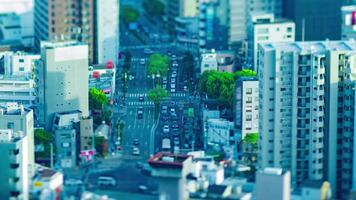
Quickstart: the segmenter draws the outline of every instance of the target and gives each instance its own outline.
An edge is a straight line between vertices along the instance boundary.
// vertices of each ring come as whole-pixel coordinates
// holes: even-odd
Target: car
[[[142,102],[144,101],[144,96],[145,95],[141,94],[139,96],[139,101]]]
[[[147,48],[145,49],[144,50],[144,54],[149,55],[153,53],[153,51],[151,49]]]
[[[172,55],[172,52],[171,51],[167,51],[167,55],[170,56]]]
[[[171,76],[171,78],[176,78],[177,77],[177,73],[172,73]]]
[[[170,86],[172,87],[170,88],[174,88],[175,90],[176,86],[173,82]]]
[[[167,77],[163,77],[162,79],[162,83],[167,83]]]
[[[162,84],[163,89],[166,89],[167,88],[167,84],[165,83]]]
[[[141,58],[139,62],[142,66],[143,65],[145,64],[145,59],[143,58]]]
[[[174,78],[172,78],[171,81],[171,83],[176,83],[176,79]]]
[[[144,192],[142,191],[147,191],[148,189],[148,187],[144,185],[139,185],[138,188],[139,191]]]
[[[171,126],[173,130],[179,130],[179,125],[177,124],[172,124]]]
[[[172,67],[178,67],[178,63],[177,62],[173,62],[172,65]]]
[[[184,85],[183,90],[187,92],[188,91],[188,87]]]
[[[133,144],[133,145],[138,146],[139,144],[139,140],[138,139],[134,139]]]
[[[175,108],[171,108],[170,111],[171,115],[175,116],[176,115],[176,111]]]
[[[141,153],[140,152],[139,148],[135,147],[133,147],[132,154],[136,156],[137,156]]]
[[[116,181],[113,177],[107,176],[99,176],[97,180],[97,185],[102,186],[114,186],[116,185]]]
[[[173,130],[172,133],[174,137],[179,137],[180,135],[179,131]]]
[[[144,118],[143,117],[143,107],[139,107],[137,111],[137,117],[140,119]]]
[[[173,54],[171,57],[172,61],[176,61],[177,60],[177,56]]]
[[[164,125],[163,128],[163,133],[169,133],[169,132],[170,128],[169,130],[169,125]]]
[[[175,88],[171,88],[170,91],[171,93],[175,93],[176,91],[176,89]]]
[[[65,183],[64,184],[68,186],[82,185],[83,183],[81,180],[75,179],[70,178],[70,179],[65,180]]]
[[[162,114],[166,114],[168,109],[169,108],[165,105],[163,105],[161,111]]]
[[[180,143],[180,142],[179,138],[175,137],[173,141],[174,145],[178,146]]]

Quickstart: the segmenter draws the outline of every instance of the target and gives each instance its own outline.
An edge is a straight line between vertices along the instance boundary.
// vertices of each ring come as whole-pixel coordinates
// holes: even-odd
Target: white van
[[[116,181],[113,177],[101,176],[99,177],[98,177],[97,181],[97,185],[102,186],[114,186],[116,185]]]

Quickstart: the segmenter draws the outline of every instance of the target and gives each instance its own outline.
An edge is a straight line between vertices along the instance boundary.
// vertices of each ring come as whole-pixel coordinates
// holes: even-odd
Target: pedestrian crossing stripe
[[[128,105],[131,106],[147,106],[154,105],[154,103],[150,101],[138,102],[140,101],[137,101],[133,102],[128,102]]]
[[[132,98],[138,98],[140,95],[144,95],[142,96],[147,97],[147,93],[130,93],[125,95],[127,96],[125,97]],[[185,93],[171,93],[171,96],[174,97],[184,97],[188,95]]]

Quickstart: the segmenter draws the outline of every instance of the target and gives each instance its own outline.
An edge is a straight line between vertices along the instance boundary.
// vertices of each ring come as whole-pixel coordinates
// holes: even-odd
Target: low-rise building
[[[112,62],[108,62],[105,64],[100,64],[89,67],[89,88],[95,88],[104,92],[108,98],[109,99],[113,99],[113,97],[115,90],[115,76],[116,78],[114,65]]]
[[[256,179],[255,194],[256,200],[264,200],[268,199],[279,200],[290,200],[291,198],[291,173],[282,169],[278,168],[265,168],[262,170],[257,172],[256,175]]]
[[[356,5],[351,5],[349,6],[344,6],[341,8],[342,22],[341,32],[341,36],[343,40],[351,39],[355,39],[356,37]]]
[[[234,72],[235,70],[235,53],[232,51],[227,51],[229,50],[223,51],[216,51],[213,49],[210,51],[206,51],[202,52],[201,56],[200,69],[201,75],[204,71],[211,70],[215,70],[225,72]]]
[[[64,178],[62,173],[46,167],[40,165],[36,165],[36,172],[31,184],[30,191],[31,199],[44,200],[55,200],[60,199],[63,188],[63,180]]]

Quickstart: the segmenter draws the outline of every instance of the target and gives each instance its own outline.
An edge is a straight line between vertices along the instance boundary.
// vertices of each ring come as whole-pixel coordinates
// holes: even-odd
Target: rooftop
[[[148,160],[148,162],[152,167],[161,168],[181,168],[183,167],[183,163],[186,159],[190,157],[189,155],[174,154],[170,153],[159,152]]]
[[[9,102],[10,103],[6,103],[6,106],[0,106],[0,115],[21,115],[30,111],[30,109],[27,109],[21,104]]]

